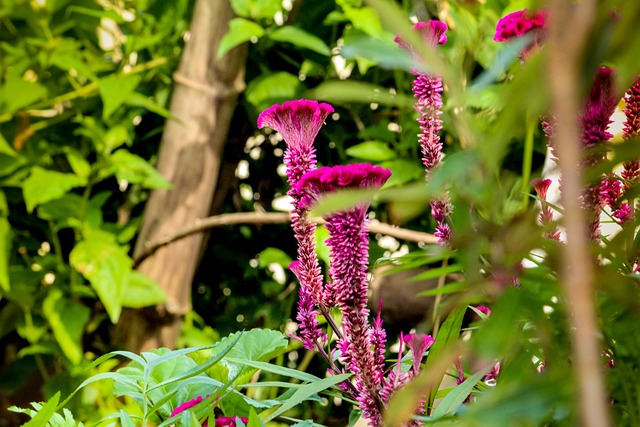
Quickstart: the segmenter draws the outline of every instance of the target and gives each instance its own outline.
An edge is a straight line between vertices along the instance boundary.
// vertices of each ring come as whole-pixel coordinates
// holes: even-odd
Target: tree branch
[[[144,244],[144,250],[134,258],[134,268],[140,265],[144,260],[152,255],[159,249],[172,243],[194,234],[206,231],[212,228],[243,224],[253,224],[258,225],[290,223],[291,218],[289,213],[273,212],[266,213],[260,212],[240,212],[213,216],[198,220],[193,224],[175,233]],[[388,235],[403,240],[421,243],[437,243],[439,239],[431,234],[402,228],[374,220],[369,223],[369,229],[371,233]],[[310,218],[315,224],[322,224],[325,222],[320,218]]]

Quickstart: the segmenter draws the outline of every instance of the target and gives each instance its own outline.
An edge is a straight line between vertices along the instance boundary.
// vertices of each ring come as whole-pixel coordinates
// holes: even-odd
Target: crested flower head
[[[424,334],[413,333],[402,336],[403,341],[411,351],[413,356],[413,368],[414,374],[418,373],[420,364],[423,357],[425,353],[431,346],[435,341],[430,335]]]
[[[432,20],[427,22],[418,22],[411,27],[419,34],[422,41],[433,47],[447,43],[447,37],[446,32],[448,28],[446,23],[436,20]],[[412,46],[399,34],[393,39],[399,46],[401,48],[411,54],[414,60],[420,61],[420,56],[419,51]]]
[[[315,203],[321,195],[343,189],[370,188],[378,188],[382,186],[391,175],[391,171],[387,169],[369,164],[350,164],[330,167],[323,167],[307,172],[299,181],[297,185],[297,189],[300,194],[304,194],[301,204],[304,207],[308,207]]]
[[[190,400],[183,403],[177,407],[172,411],[170,416],[173,417],[178,414],[187,410],[197,405],[203,401],[203,396],[199,396],[195,398]],[[236,427],[236,417],[217,417],[215,420],[215,427]],[[239,417],[244,424],[248,423],[248,418],[244,417]],[[208,423],[206,421],[202,422],[202,427],[207,427]]]
[[[258,128],[269,127],[281,133],[285,141],[291,146],[300,148],[305,147],[310,147],[327,117],[330,114],[334,111],[333,107],[326,103],[319,103],[316,101],[302,99],[300,100],[287,101],[280,105],[276,104],[261,113],[258,118],[257,122]]]
[[[506,42],[513,38],[522,36],[532,31],[540,30],[547,27],[548,12],[541,10],[531,13],[528,8],[508,14],[499,20],[496,27],[496,32],[494,36],[494,41],[499,42]]]

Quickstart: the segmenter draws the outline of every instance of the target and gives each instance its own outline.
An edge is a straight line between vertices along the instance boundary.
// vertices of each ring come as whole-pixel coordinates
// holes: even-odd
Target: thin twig
[[[134,258],[134,268],[138,267],[142,262],[163,247],[194,234],[206,231],[212,228],[243,224],[252,224],[261,225],[289,223],[291,218],[289,213],[273,212],[266,213],[262,212],[243,212],[237,213],[224,214],[208,217],[197,221],[192,225],[180,230],[173,234],[165,236],[153,241],[146,243],[144,251]],[[438,239],[431,234],[402,228],[373,220],[368,225],[370,233],[388,235],[403,240],[421,243],[437,243]],[[325,222],[320,218],[310,218],[315,224],[322,224]]]
[[[562,179],[562,203],[565,209],[564,222],[568,241],[564,248],[564,270],[561,277],[565,295],[571,306],[569,321],[571,327],[575,374],[579,390],[581,425],[588,427],[606,427],[610,426],[604,382],[601,374],[600,345],[597,335],[596,311],[593,299],[594,271],[593,260],[589,252],[589,242],[585,214],[581,207],[580,200],[583,188],[582,172],[579,166],[582,152],[578,127],[580,67],[589,30],[595,18],[595,0],[587,0],[577,3],[567,0],[549,1],[552,22],[549,27],[548,50],[548,73],[550,82],[552,107],[556,117],[555,140],[557,157]]]

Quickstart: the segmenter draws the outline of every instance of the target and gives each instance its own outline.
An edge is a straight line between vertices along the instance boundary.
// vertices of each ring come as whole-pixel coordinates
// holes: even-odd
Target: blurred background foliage
[[[558,273],[562,261],[557,244],[543,239],[528,181],[541,174],[547,148],[538,120],[548,109],[543,52],[522,64],[517,59],[519,47],[494,43],[495,23],[508,12],[538,5],[534,0],[401,0],[394,3],[354,0],[229,0],[236,15],[217,52],[221,58],[239,44],[249,43],[245,83],[232,123],[211,213],[286,210],[282,160],[285,144],[278,134],[260,132],[254,127],[258,113],[273,104],[301,97],[322,99],[336,107],[316,141],[320,165],[370,161],[394,172],[375,206],[375,219],[430,233],[435,225],[428,212],[428,196],[448,191],[454,206],[454,253],[437,253],[437,248],[413,244],[378,235],[372,239],[371,261],[392,259],[403,268],[430,269],[428,278],[437,279],[451,272],[464,272],[464,279],[421,298],[440,301],[418,325],[398,320],[393,330],[435,332],[451,309],[479,303],[490,305],[494,314],[481,324],[465,322],[473,338],[465,344],[475,356],[464,369],[471,373],[488,360],[504,361],[498,387],[478,392],[477,402],[460,411],[463,425],[571,425],[575,420],[571,349]],[[141,307],[163,303],[165,297],[156,284],[133,270],[131,254],[149,190],[172,187],[153,168],[169,103],[173,79],[188,32],[194,1],[127,0],[121,1],[5,0],[0,11],[0,408],[49,397],[60,389],[64,397],[92,372],[83,370],[94,358],[111,350],[110,330],[124,307]],[[262,327],[293,333],[297,290],[287,266],[295,254],[295,242],[288,225],[244,225],[212,229],[193,286],[193,312],[187,313],[178,347],[209,345],[234,331]],[[598,268],[598,305],[603,337],[603,368],[607,374],[617,426],[640,424],[637,321],[640,310],[637,276],[630,273],[627,255],[637,249],[632,231],[593,251],[604,261]],[[409,19],[441,19],[449,25],[448,39],[433,62],[445,80],[443,132],[445,163],[425,189],[417,139],[418,128],[411,90],[410,63],[393,42],[394,35],[409,24]],[[640,44],[632,23],[638,7],[603,1],[583,72],[585,94],[596,66],[605,63],[620,69],[620,87],[628,87],[639,66],[635,54]],[[72,402],[76,418],[94,420],[127,404],[109,397],[109,385],[94,383]],[[306,405],[300,415],[328,425],[345,425],[350,409],[327,400]],[[324,368],[294,342],[277,362],[323,376]],[[635,152],[631,140],[615,147],[618,153]],[[615,26],[608,10],[628,15]],[[546,360],[545,375],[540,375],[536,365]],[[535,248],[544,250],[547,258],[531,255]],[[616,367],[605,367],[613,354]],[[512,287],[512,278],[518,277],[520,288]],[[522,269],[521,260],[528,260],[530,268]]]

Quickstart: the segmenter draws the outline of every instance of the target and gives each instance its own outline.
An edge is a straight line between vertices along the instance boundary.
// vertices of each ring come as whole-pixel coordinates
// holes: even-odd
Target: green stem
[[[529,194],[531,175],[533,151],[534,147],[534,135],[537,123],[537,120],[532,115],[528,115],[526,121],[526,125],[525,144],[523,156],[522,177],[521,194],[522,192],[522,208],[524,211],[527,207],[529,202]]]

